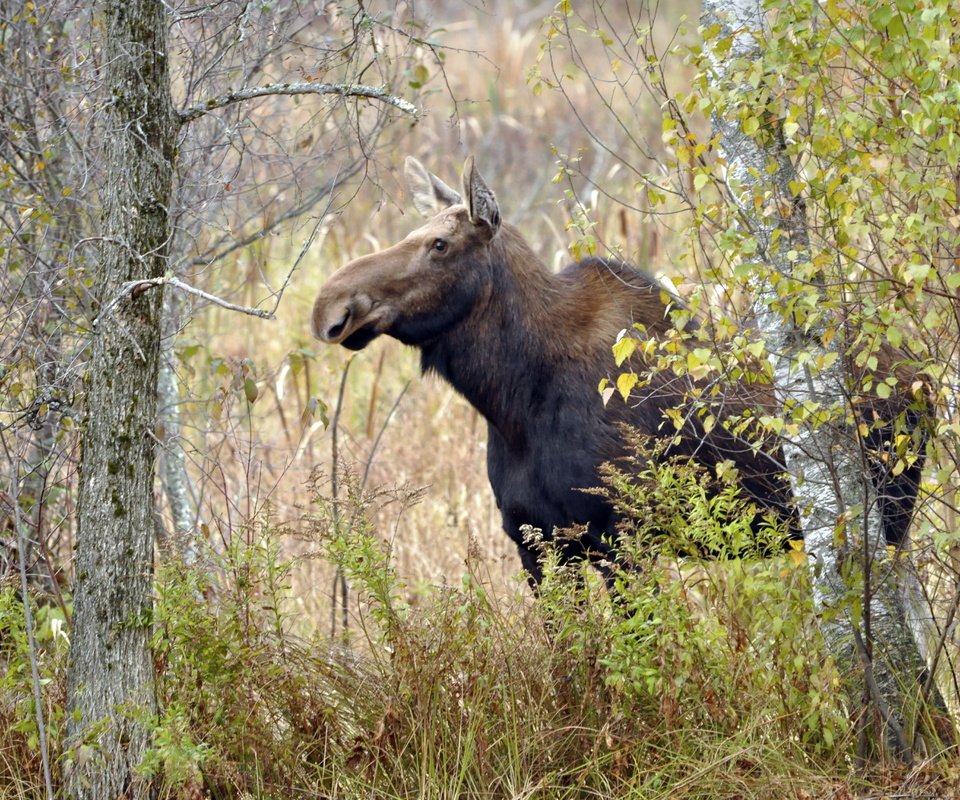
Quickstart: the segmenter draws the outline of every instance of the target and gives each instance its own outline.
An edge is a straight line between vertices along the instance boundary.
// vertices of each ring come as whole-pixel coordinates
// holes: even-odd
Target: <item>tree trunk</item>
[[[790,276],[794,264],[809,262],[809,244],[803,207],[788,187],[797,177],[775,122],[765,117],[762,137],[744,134],[731,98],[726,109],[713,117],[713,124],[727,168],[727,182],[745,232],[755,238],[758,264],[754,313],[773,363],[779,404],[811,402],[824,409],[838,409],[838,422],[818,425],[804,424],[784,442],[785,455],[802,517],[805,545],[814,567],[815,600],[821,615],[823,633],[844,677],[853,707],[868,699],[869,709],[882,726],[886,745],[904,760],[911,761],[911,743],[904,733],[904,710],[911,705],[908,694],[916,691],[924,666],[910,629],[894,572],[884,558],[885,546],[876,502],[869,498],[871,488],[865,476],[863,452],[843,424],[847,391],[844,358],[839,358],[830,366],[813,372],[807,365],[826,352],[817,326],[800,328],[781,312],[783,305],[770,276]],[[738,87],[728,74],[739,59],[754,63],[763,56],[759,34],[765,27],[760,0],[703,0],[703,27],[719,26],[719,38],[733,41],[729,52],[710,51],[713,88],[733,99],[749,92],[749,87]],[[813,356],[802,363],[797,357],[802,352]],[[837,530],[842,531],[844,545],[834,539]],[[853,542],[862,543],[859,552],[848,549]],[[792,260],[787,255],[791,250],[800,255]]]
[[[162,481],[172,520],[172,529],[169,533],[171,552],[188,565],[195,565],[199,556],[196,535],[199,519],[191,498],[193,494],[191,480],[186,468],[186,462],[181,434],[180,391],[175,362],[176,358],[174,346],[179,325],[179,304],[177,296],[168,292],[164,300],[163,317],[163,333],[158,382],[159,419],[163,428]]]
[[[156,416],[162,294],[159,287],[138,294],[135,290],[101,318],[95,330],[86,385],[86,416],[81,467],[74,591],[74,612],[68,681],[68,743],[71,760],[66,773],[66,797],[101,800],[146,796],[148,789],[134,772],[149,742],[148,723],[156,712],[151,647],[154,514],[154,443],[152,432]],[[92,278],[101,310],[126,282],[164,275],[169,237],[169,214],[177,124],[170,97],[164,8],[161,0],[108,0],[104,4],[105,39],[103,60],[106,85],[106,179],[102,190],[103,206],[101,256]]]

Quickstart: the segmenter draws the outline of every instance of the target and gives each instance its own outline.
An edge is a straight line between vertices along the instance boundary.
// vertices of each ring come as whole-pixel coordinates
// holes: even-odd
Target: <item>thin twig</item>
[[[288,96],[309,94],[326,95],[334,95],[342,97],[360,97],[383,102],[417,118],[421,115],[416,106],[404,99],[389,93],[386,86],[377,87],[359,84],[297,82],[299,83],[269,84],[264,86],[243,88],[209,99],[203,104],[191,107],[179,112],[179,117],[181,124],[189,122],[213,111],[236,103],[267,96]]]
[[[855,626],[852,633],[856,649],[861,659],[863,667],[865,685],[872,699],[876,709],[889,729],[888,738],[891,732],[898,756],[908,767],[913,765],[913,752],[907,741],[902,725],[890,709],[876,681],[873,665],[873,660],[863,636]]]
[[[277,310],[284,294],[295,272],[312,246],[332,204],[335,189],[339,187],[341,180],[341,174],[339,169],[329,184],[328,200],[326,206],[317,216],[311,232],[305,240],[296,258],[287,273],[280,288],[276,291],[270,290],[276,299],[274,304],[273,313]]]
[[[172,272],[179,274],[198,266],[207,267],[225,258],[232,253],[266,237],[269,233],[288,220],[299,217],[327,195],[328,199],[326,208],[318,214],[318,220],[322,221],[332,203],[334,193],[342,183],[356,175],[360,170],[359,161],[345,170],[338,168],[333,178],[308,196],[306,200],[290,208],[254,232],[240,239],[234,239],[231,235],[225,234],[204,253],[189,259],[185,259],[174,263]],[[229,245],[223,247],[225,241],[230,241]]]
[[[331,474],[332,509],[336,534],[340,534],[339,482],[338,475],[338,427],[342,409],[346,383],[349,371],[354,359],[352,354],[344,367],[338,392],[337,402],[331,424],[332,469]],[[335,638],[337,600],[337,589],[341,591],[343,634],[345,639],[348,628],[348,588],[342,566],[338,564],[334,578],[332,590],[331,623],[331,640]]]
[[[158,286],[169,286],[202,298],[221,307],[267,320],[275,320],[275,315],[271,312],[260,309],[234,304],[219,297],[185,283],[174,276],[164,276],[159,278],[125,282],[121,285],[119,293],[107,304],[91,325],[95,328],[116,307],[123,298],[134,292],[140,293],[150,288]]]
[[[393,417],[402,399],[409,388],[412,381],[408,380],[399,393],[385,418],[383,423],[378,432],[368,455],[360,485],[361,489],[365,488],[370,469],[376,452],[382,437]]]

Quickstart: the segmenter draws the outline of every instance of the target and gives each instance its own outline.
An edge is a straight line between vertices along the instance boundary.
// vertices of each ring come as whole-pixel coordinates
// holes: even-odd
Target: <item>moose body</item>
[[[611,348],[619,331],[641,322],[646,336],[663,336],[671,326],[668,311],[674,302],[654,279],[622,263],[592,257],[552,274],[513,226],[502,223],[497,201],[468,158],[463,177],[463,197],[408,157],[404,173],[415,207],[431,219],[394,246],[344,265],[323,286],[314,304],[312,324],[317,339],[359,350],[383,333],[420,349],[423,371],[436,373],[453,385],[488,422],[488,475],[507,532],[517,545],[523,565],[535,582],[542,577],[537,557],[524,538],[523,526],[539,528],[548,539],[556,529],[581,528],[581,535],[562,540],[561,553],[566,559],[590,558],[602,569],[616,559],[617,513],[608,498],[582,490],[600,485],[600,465],[628,456],[624,425],[652,438],[675,435],[663,412],[684,402],[690,381],[655,373],[627,404],[617,399],[605,405],[597,390],[598,378],[615,368]],[[777,443],[758,448],[737,438],[720,423],[706,433],[692,414],[678,442],[670,444],[670,453],[690,456],[708,469],[727,459],[735,465],[743,495],[796,534],[796,515]],[[744,384],[722,398],[724,415],[769,403],[772,393]],[[908,522],[916,487],[898,492],[897,510]]]

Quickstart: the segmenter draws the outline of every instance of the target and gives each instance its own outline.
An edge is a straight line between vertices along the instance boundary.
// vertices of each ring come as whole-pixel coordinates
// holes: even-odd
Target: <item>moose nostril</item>
[[[343,315],[340,320],[329,326],[326,332],[327,341],[337,339],[344,331],[350,318],[350,312],[349,308],[344,310]]]

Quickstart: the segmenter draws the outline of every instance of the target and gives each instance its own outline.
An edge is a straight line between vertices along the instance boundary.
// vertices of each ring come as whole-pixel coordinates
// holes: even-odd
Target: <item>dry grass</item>
[[[277,518],[296,527],[306,505],[303,485],[314,468],[330,474],[333,432],[311,420],[302,426],[301,413],[313,397],[327,405],[332,418],[349,353],[312,342],[308,329],[309,310],[318,287],[340,263],[396,241],[416,222],[398,181],[404,155],[413,154],[455,186],[464,157],[473,152],[512,222],[519,226],[549,265],[565,264],[579,231],[565,229],[575,208],[561,185],[553,183],[558,153],[582,153],[581,168],[628,195],[633,187],[589,137],[574,113],[599,102],[594,89],[584,80],[566,82],[564,92],[545,91],[535,98],[526,79],[545,38],[539,22],[551,6],[540,4],[519,15],[505,4],[494,3],[474,8],[442,5],[433,11],[449,50],[442,75],[436,73],[426,98],[426,116],[371,164],[370,178],[338,215],[324,220],[321,236],[304,259],[274,323],[254,321],[214,308],[207,311],[187,330],[186,343],[203,343],[185,380],[197,402],[187,408],[194,475],[202,490],[205,520],[215,536],[229,537],[267,501]],[[389,541],[401,573],[410,584],[458,582],[470,548],[502,589],[515,591],[518,567],[514,549],[503,533],[485,474],[485,423],[450,387],[420,376],[416,353],[392,341],[381,340],[353,358],[338,421],[339,459],[361,473],[368,471],[368,486],[423,486],[423,501],[398,516],[395,504],[377,510],[375,523]],[[669,273],[657,219],[622,214],[604,196],[584,193],[599,239]],[[272,280],[284,274],[306,236],[302,229],[265,240],[254,250],[238,255],[234,270],[252,276],[260,268]],[[294,578],[308,616],[326,621],[332,573],[312,563]],[[232,382],[242,364],[255,373],[260,396],[250,411]],[[659,115],[652,106],[649,116],[637,115],[633,134],[652,141],[659,139]],[[658,21],[665,39],[676,29],[678,10],[671,10]],[[616,142],[614,124],[595,111],[593,124]],[[585,37],[584,58],[594,58],[601,74],[603,53]],[[212,419],[210,399],[227,397],[221,419]],[[241,300],[254,303],[259,294],[254,280]],[[306,369],[290,370],[291,360],[306,363]]]

